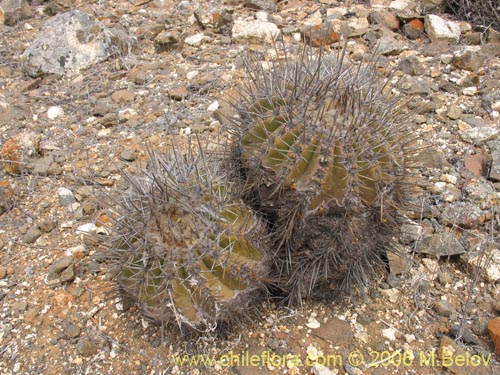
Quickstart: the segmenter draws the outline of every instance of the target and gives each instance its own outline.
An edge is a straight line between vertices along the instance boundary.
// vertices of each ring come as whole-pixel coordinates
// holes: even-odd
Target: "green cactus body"
[[[275,63],[269,72],[250,64],[248,68],[251,83],[242,92],[241,99],[235,106],[240,116],[232,121],[232,130],[239,140],[238,156],[245,182],[246,201],[274,222],[275,241],[279,249],[278,271],[291,301],[296,302],[307,296],[328,297],[329,291],[339,287],[343,290],[350,289],[353,282],[365,280],[382,262],[385,251],[390,250],[399,208],[405,205],[412,136],[406,119],[397,103],[384,97],[371,67],[348,67],[340,57],[325,61],[321,56],[304,53],[298,62],[287,61]]]
[[[114,242],[122,245],[111,247],[108,256],[118,268],[116,279],[123,296],[135,302],[146,317],[161,323],[177,323],[181,328],[190,327],[197,331],[211,330],[218,326],[223,326],[251,314],[264,292],[264,279],[268,277],[270,262],[265,238],[267,230],[258,217],[233,194],[234,186],[225,178],[210,170],[217,170],[217,166],[208,165],[191,155],[190,161],[153,155],[151,159],[151,167],[143,179],[130,179],[135,189],[122,205],[126,211],[116,223]]]

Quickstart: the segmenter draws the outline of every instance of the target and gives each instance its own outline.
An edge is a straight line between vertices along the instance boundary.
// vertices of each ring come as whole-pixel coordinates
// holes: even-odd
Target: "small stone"
[[[120,159],[130,162],[131,162],[135,161],[137,156],[135,151],[133,150],[124,150],[120,155]]]
[[[442,233],[437,233],[433,235],[426,238],[417,244],[415,251],[421,253],[430,255],[438,257],[444,257],[456,255],[465,253],[465,249],[462,244],[458,240],[453,232],[446,232]]]
[[[195,70],[194,71],[190,71],[186,74],[186,78],[189,80],[193,80],[194,79],[199,75],[199,71]]]
[[[486,214],[476,205],[471,203],[465,202],[454,202],[446,206],[442,213],[441,221],[446,225],[457,226],[464,228],[475,228],[482,224],[486,221]]]
[[[5,266],[1,266],[0,264],[0,280],[5,278],[7,274],[7,268]]]
[[[138,85],[143,85],[146,81],[146,75],[145,70],[141,67],[135,67],[130,70],[127,74],[127,78],[132,82]],[[100,98],[103,99],[108,99],[106,98]]]
[[[396,339],[396,335],[397,331],[395,328],[391,327],[382,330],[382,335],[386,338],[391,341],[395,341]]]
[[[49,108],[47,112],[47,117],[51,120],[53,120],[64,115],[64,109],[58,106],[53,106]]]
[[[47,218],[49,219],[44,219],[39,222],[38,221],[38,226],[41,230],[42,232],[47,233],[51,232],[57,225],[57,220],[56,220],[52,218]]]
[[[78,353],[84,357],[90,357],[96,354],[98,350],[96,343],[86,337],[84,337],[79,339],[76,345],[76,350],[77,348]]]
[[[38,238],[43,234],[39,227],[38,226],[34,226],[30,228],[29,228],[25,235],[22,238],[22,242],[23,242],[27,244],[31,244],[35,243]]]
[[[398,32],[400,26],[400,22],[398,18],[392,13],[386,10],[381,10],[379,11],[375,11],[371,12],[368,16],[368,20],[370,24],[379,24],[387,26],[390,30]]]
[[[28,19],[32,17],[34,13],[33,10],[28,3],[24,0],[3,0],[0,4],[0,22],[8,26],[13,26],[20,21]]]
[[[129,90],[123,89],[124,90],[119,90],[115,92],[111,95],[111,98],[113,102],[119,105],[122,105],[127,104],[133,102],[133,101],[135,97],[135,93],[134,92]]]
[[[21,301],[17,302],[12,305],[12,309],[19,312],[23,312],[27,309],[28,305],[29,304],[25,301]]]
[[[436,15],[430,14],[425,17],[425,29],[427,34],[432,41],[443,40],[455,42],[459,41],[461,35],[461,31],[460,27],[457,22],[448,21]]]
[[[117,43],[112,43],[112,36],[117,36],[91,15],[79,10],[70,10],[49,18],[42,27],[37,38],[32,40],[22,56],[25,61],[23,66],[29,76],[34,77],[42,75],[43,73],[62,74],[68,73],[75,74],[88,67],[109,57]]]
[[[435,303],[434,308],[434,310],[440,315],[446,317],[450,317],[452,313],[452,308],[451,304],[447,301],[443,300],[439,300]]]
[[[413,55],[411,55],[401,60],[399,64],[399,69],[403,72],[410,75],[415,76],[420,76],[424,74],[425,70],[423,66],[420,62],[417,56]]]
[[[500,317],[493,319],[488,322],[488,331],[491,338],[495,346],[498,355],[500,356]]]
[[[446,114],[447,117],[453,120],[459,119],[461,117],[462,113],[462,112],[461,108],[456,105],[453,104],[448,107]]]
[[[322,324],[320,328],[314,329],[310,332],[314,335],[324,340],[348,346],[354,341],[353,332],[349,322],[333,317],[328,320],[327,322]]]
[[[49,170],[53,169],[54,160],[54,156],[53,155],[50,155],[46,156],[36,160],[34,166],[32,173],[32,174],[40,176],[48,176],[49,174]]]
[[[472,254],[468,254],[466,258],[466,262],[470,265],[476,267],[480,267],[487,281],[491,283],[494,283],[500,280],[500,250],[494,245],[487,243],[483,245],[480,251]],[[488,262],[484,262],[484,259],[488,259]]]
[[[241,43],[262,42],[273,43],[281,34],[279,28],[273,23],[269,22],[253,21],[235,20],[232,29],[232,39],[233,43]]]
[[[470,374],[468,371],[466,372],[467,367],[461,365],[460,358],[466,358],[467,354],[454,340],[447,336],[442,336],[437,352],[437,359],[441,360],[442,365],[448,371],[456,375],[466,375]],[[444,363],[448,364],[445,367]]]
[[[398,275],[402,274],[406,272],[411,268],[410,265],[410,261],[408,257],[402,256],[392,252],[388,252],[387,255],[391,275]]]
[[[452,60],[452,64],[456,67],[460,69],[468,70],[469,71],[476,72],[484,66],[485,57],[478,52],[474,50],[468,48],[455,54]]]
[[[188,45],[193,46],[197,46],[201,45],[203,41],[211,39],[209,37],[202,33],[199,33],[197,34],[186,37],[184,42]]]
[[[180,101],[186,98],[189,94],[189,92],[186,86],[182,85],[178,86],[168,90],[168,94],[171,98],[175,100]]]
[[[320,364],[316,363],[314,363],[311,370],[314,375],[334,375],[337,374],[333,372],[328,368]]]
[[[258,10],[264,10],[270,12],[275,12],[277,7],[276,2],[275,0],[245,0],[244,2],[246,6],[247,7],[251,9]]]
[[[68,282],[70,282],[74,280],[76,275],[75,274],[73,265],[70,265],[70,266],[60,273],[59,279],[61,283]]]
[[[155,44],[157,52],[164,52],[169,51],[175,49],[181,49],[183,42],[180,38],[180,34],[176,32],[168,31],[164,31],[160,33],[155,37]]]
[[[81,328],[76,325],[72,323],[67,321],[63,321],[62,325],[61,323],[62,334],[65,339],[73,339],[81,335]]]
[[[465,327],[460,328],[460,326],[458,325],[454,325],[450,330],[450,332],[457,340],[460,336],[460,338],[463,342],[469,344],[476,345],[480,344],[477,338],[474,334],[469,328]]]
[[[403,50],[407,48],[407,47],[397,40],[391,36],[382,36],[374,45],[374,51],[379,54],[386,56],[392,56],[399,55]]]
[[[63,206],[67,206],[77,201],[74,195],[71,190],[68,189],[61,186],[58,190],[59,204]]]
[[[403,25],[403,32],[404,34],[407,38],[412,40],[420,38],[424,33],[424,23],[419,19],[414,19]]]
[[[459,134],[462,140],[469,143],[479,146],[491,140],[496,138],[500,132],[500,129],[496,127],[484,126],[474,127],[467,129],[459,130]]]
[[[69,256],[63,256],[51,265],[50,270],[54,272],[59,273],[68,268],[73,262],[73,257]]]

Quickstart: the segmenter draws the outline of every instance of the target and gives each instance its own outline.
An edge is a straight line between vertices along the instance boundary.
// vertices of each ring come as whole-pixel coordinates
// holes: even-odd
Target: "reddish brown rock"
[[[476,154],[474,155],[465,155],[464,160],[465,168],[476,176],[483,176],[485,173],[486,163],[487,161],[484,155],[480,154]]]
[[[318,27],[312,27],[314,28],[308,27],[301,31],[301,36],[305,43],[313,47],[319,47],[327,45],[330,45],[339,41],[340,37],[338,33],[334,31],[326,31],[320,26]]]
[[[416,39],[422,36],[424,32],[424,23],[419,19],[414,19],[403,25],[403,32],[405,36],[409,39]]]
[[[371,24],[381,24],[387,26],[390,30],[394,31],[398,31],[400,27],[400,22],[398,18],[394,14],[390,12],[385,10],[376,11],[369,14],[368,19]]]
[[[500,317],[490,320],[488,324],[488,331],[493,341],[498,355],[500,356]]]

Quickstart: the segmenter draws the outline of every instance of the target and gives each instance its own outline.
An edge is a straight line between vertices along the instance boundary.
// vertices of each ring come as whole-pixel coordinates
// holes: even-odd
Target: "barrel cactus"
[[[116,209],[118,215],[110,227],[111,233],[108,237],[105,255],[116,270],[114,278],[118,285],[121,296],[135,303],[145,316],[156,322],[168,325],[173,323],[186,332],[207,332],[218,331],[239,320],[252,315],[258,307],[259,298],[264,295],[264,282],[267,277],[270,264],[266,241],[266,228],[257,216],[235,196],[234,186],[217,165],[205,159],[206,154],[193,146],[186,156],[176,152],[170,156],[151,151],[147,170],[142,177],[128,177],[132,187]]]
[[[352,289],[353,284],[366,284],[379,267],[383,266],[387,251],[393,251],[393,237],[397,232],[400,209],[406,207],[412,188],[412,156],[415,152],[414,141],[403,106],[396,100],[387,98],[383,93],[384,80],[378,78],[374,62],[356,66],[347,64],[342,54],[325,55],[324,51],[305,48],[295,61],[288,55],[273,63],[269,69],[264,69],[260,63],[247,62],[248,83],[241,89],[240,98],[233,104],[238,113],[230,122],[230,128],[237,142],[235,154],[243,180],[245,201],[271,222],[276,251],[275,266],[286,297],[290,303],[300,303],[307,297],[330,299]]]

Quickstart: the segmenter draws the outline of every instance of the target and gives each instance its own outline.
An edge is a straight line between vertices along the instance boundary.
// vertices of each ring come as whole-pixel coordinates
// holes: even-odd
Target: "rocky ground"
[[[198,374],[202,373],[251,374],[500,374],[500,252],[498,243],[500,187],[500,34],[491,28],[460,22],[441,12],[439,0],[350,2],[290,0],[171,1],[167,0],[73,1],[60,0],[23,2],[3,0],[0,4],[0,148],[0,374]],[[427,188],[421,191],[422,211],[410,214],[399,242],[409,257],[405,260],[390,259],[390,275],[382,275],[363,296],[329,305],[310,302],[298,311],[266,304],[262,318],[223,338],[183,342],[143,319],[135,308],[119,302],[95,251],[84,243],[81,232],[100,224],[106,209],[96,192],[112,192],[123,186],[122,169],[135,174],[147,158],[147,146],[162,149],[175,132],[181,140],[193,132],[209,140],[221,127],[221,112],[228,112],[226,103],[245,76],[241,58],[243,52],[267,62],[273,60],[272,40],[280,37],[291,46],[301,45],[303,37],[314,46],[325,35],[317,29],[330,25],[329,48],[335,51],[337,36],[348,37],[347,60],[360,61],[377,52],[379,71],[394,71],[390,92],[409,98],[408,105],[414,112],[415,132],[433,145],[420,155]],[[191,354],[214,355],[215,363],[184,365],[174,359]],[[71,9],[84,12],[70,14],[85,26],[59,25]],[[49,29],[46,22],[58,22]]]

